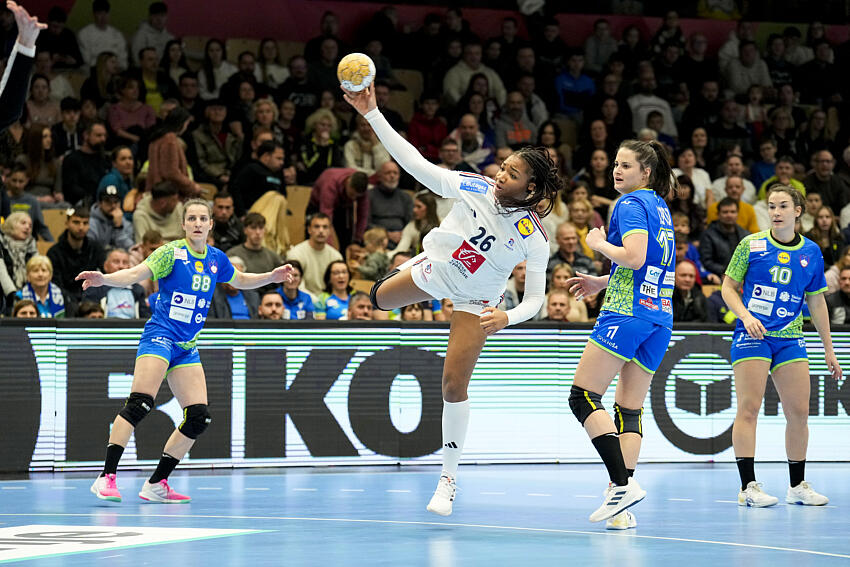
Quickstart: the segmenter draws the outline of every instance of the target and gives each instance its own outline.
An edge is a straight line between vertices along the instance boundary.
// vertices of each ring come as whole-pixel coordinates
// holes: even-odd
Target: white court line
[[[716,503],[732,503],[737,504],[737,501],[725,500],[715,500]]]
[[[54,486],[50,488],[53,490],[76,490],[77,488],[78,487],[68,486]]]
[[[505,492],[480,492],[481,495],[504,495],[507,493]]]
[[[109,559],[123,556],[123,554],[118,554],[114,555],[106,556],[102,557],[98,557],[98,559]]]
[[[340,489],[341,492],[363,492],[366,490],[362,489]]]
[[[485,529],[534,533],[542,533],[615,537],[713,545],[787,552],[850,559],[850,555],[794,548],[700,539],[642,535],[634,533],[613,533],[609,531],[592,531],[481,524],[367,519],[266,516],[189,515],[165,514],[144,514],[149,518],[158,518],[248,520],[301,521],[334,523],[395,525],[400,526],[428,526]],[[101,513],[40,513],[26,514],[0,513],[0,517],[100,517]],[[119,517],[138,518],[138,514],[110,514],[111,517]]]
[[[297,491],[314,492],[318,490],[317,488],[293,488],[293,491]]]
[[[577,498],[598,498],[598,496],[596,495],[589,495],[579,494],[574,496]]]
[[[402,489],[387,489],[386,492],[391,493],[410,493],[411,491],[412,490]]]
[[[0,489],[5,490],[25,490],[28,488],[24,486],[3,486],[5,487],[0,487]]]
[[[543,493],[527,493],[527,496],[538,497],[551,497],[551,494]]]
[[[694,499],[682,498],[668,498],[668,501],[690,502],[694,501],[692,500]]]
[[[268,491],[271,489],[267,487],[249,487],[244,489],[247,491]]]
[[[222,490],[222,488],[220,487],[196,487],[196,490],[211,490],[215,491],[218,490]]]

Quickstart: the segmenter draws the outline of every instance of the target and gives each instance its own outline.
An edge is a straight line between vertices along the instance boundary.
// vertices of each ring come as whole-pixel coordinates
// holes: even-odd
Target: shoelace
[[[438,490],[442,491],[443,495],[452,498],[457,490],[456,483],[452,481],[447,476],[441,476],[440,482],[438,484]]]

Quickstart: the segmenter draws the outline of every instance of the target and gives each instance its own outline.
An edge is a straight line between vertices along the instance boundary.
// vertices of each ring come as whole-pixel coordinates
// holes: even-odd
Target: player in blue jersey
[[[785,439],[790,479],[785,501],[792,504],[826,505],[828,498],[814,491],[804,479],[808,432],[807,418],[809,413],[810,387],[808,358],[802,329],[804,298],[823,345],[826,365],[835,380],[841,379],[842,372],[833,349],[830,333],[830,323],[824,293],[827,289],[822,252],[818,245],[795,231],[795,222],[804,209],[804,199],[796,189],[782,185],[774,185],[766,193],[772,229],[747,236],[739,243],[727,269],[722,287],[722,298],[738,318],[732,342],[731,351],[737,401],[737,412],[733,427],[733,445],[741,481],[738,504],[742,506],[764,507],[776,504],[778,499],[765,493],[755,479],[754,462],[757,420],[764,396],[768,374],[772,376],[786,419]],[[743,300],[736,290],[743,284]]]
[[[250,289],[288,280],[291,268],[286,264],[262,275],[235,271],[225,253],[205,243],[213,224],[210,205],[200,198],[185,202],[183,225],[187,237],[159,248],[140,265],[107,275],[94,271],[81,272],[76,279],[83,280],[82,289],[104,285],[124,287],[151,277],[159,280],[159,295],[140,340],[130,395],[112,425],[103,472],[90,488],[92,492],[103,500],[122,501],[116,479],[117,464],[135,428],[155,407],[154,399],[164,377],[183,410],[183,419],[166,443],[159,464],[150,479],[144,483],[139,495],[144,500],[165,503],[183,503],[191,501],[189,497],[176,492],[168,485],[167,478],[198,437],[210,425],[205,377],[196,345],[196,341],[206,318],[216,284],[223,281],[239,289]]]
[[[607,520],[608,529],[627,529],[636,526],[634,515],[627,509],[644,498],[645,493],[632,476],[638,459],[642,437],[642,408],[653,374],[660,364],[671,338],[675,248],[671,215],[664,199],[675,186],[666,151],[660,143],[629,140],[620,144],[613,170],[614,188],[623,195],[615,203],[607,238],[604,229],[593,229],[586,237],[587,245],[612,260],[610,276],[591,276],[579,273],[568,281],[571,291],[579,298],[596,293],[607,287],[605,299],[588,343],[577,367],[569,399],[571,409],[583,426],[608,470],[610,481],[603,504],[589,516],[592,522]],[[604,409],[600,400],[618,373],[613,420]]]

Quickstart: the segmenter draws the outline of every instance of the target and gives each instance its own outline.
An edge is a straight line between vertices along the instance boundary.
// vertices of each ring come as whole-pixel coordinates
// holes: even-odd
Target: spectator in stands
[[[257,311],[259,319],[280,321],[283,317],[284,307],[281,295],[274,290],[266,290],[261,293],[259,306]]]
[[[407,126],[401,114],[396,110],[389,107],[390,97],[391,92],[389,82],[382,80],[375,80],[374,87],[377,107],[394,129],[401,133],[407,132]]]
[[[517,79],[514,85],[519,93],[523,95],[525,110],[527,115],[533,124],[539,129],[549,118],[549,111],[542,97],[537,94],[537,80],[532,74],[522,74]],[[520,50],[521,54],[525,49],[531,48],[524,48]]]
[[[669,103],[655,94],[656,84],[655,74],[651,67],[645,67],[640,72],[637,93],[628,98],[628,104],[631,110],[633,119],[632,129],[637,132],[646,125],[646,121],[650,112],[655,111],[661,112],[664,119],[664,133],[674,138],[678,138],[678,132]]]
[[[744,179],[738,175],[730,175],[725,178],[725,196],[735,201],[738,205],[737,224],[751,233],[759,232],[759,226],[753,206],[742,199],[742,195],[745,190]],[[710,205],[707,210],[706,218],[706,222],[710,224],[718,218],[718,201]]]
[[[250,289],[240,290],[227,283],[221,282],[216,288],[210,306],[208,318],[217,319],[224,319],[245,320],[257,318],[260,301],[258,290]],[[228,257],[235,270],[245,272],[246,268],[244,260],[240,257],[231,254]]]
[[[799,155],[804,163],[808,164],[813,162],[815,153],[822,150],[827,150],[834,145],[834,136],[827,132],[826,124],[827,122],[827,114],[822,108],[816,108],[811,113],[808,121],[798,135],[797,140],[797,146]]]
[[[741,154],[747,159],[752,153],[751,139],[748,131],[738,123],[739,117],[739,106],[734,100],[730,99],[724,102],[720,114],[720,119],[713,125],[708,127],[709,143],[709,152],[713,160],[722,161],[730,151]]]
[[[30,181],[27,167],[17,162],[11,169],[6,178],[6,183],[11,211],[14,212],[18,211],[26,213],[31,217],[33,233],[48,242],[53,242],[53,237],[44,221],[40,204],[36,197],[25,191]]]
[[[380,167],[391,159],[389,154],[372,129],[368,121],[359,113],[355,117],[356,130],[345,144],[343,150],[343,167],[356,169],[365,173],[369,176],[374,175]]]
[[[794,26],[789,26],[784,29],[783,36],[786,46],[786,58],[794,67],[798,67],[810,61],[814,58],[814,53],[811,47],[802,44],[802,35],[799,29]]]
[[[127,42],[123,34],[114,27],[109,25],[110,3],[106,0],[94,0],[92,5],[93,17],[94,22],[85,26],[78,33],[78,40],[83,62],[93,68],[96,64],[98,55],[104,52],[114,53],[118,59],[119,68],[123,70],[128,68]]]
[[[834,325],[842,325],[850,323],[850,267],[844,267],[839,274],[839,286],[838,290],[827,298],[830,316],[830,322]]]
[[[667,45],[672,44],[683,46],[685,43],[685,37],[680,25],[679,14],[674,10],[668,10],[665,14],[662,24],[657,31],[651,41],[650,46],[653,53],[659,56]]]
[[[23,286],[26,280],[26,266],[29,259],[38,253],[36,242],[32,234],[32,220],[26,212],[18,211],[10,214],[0,229],[0,281],[3,297],[9,299],[10,294],[13,294]],[[12,301],[7,301],[7,305],[11,305]]]
[[[180,77],[185,73],[190,71],[183,48],[181,40],[175,39],[169,41],[165,46],[165,48],[161,56],[160,67],[169,77],[175,84],[179,84]]]
[[[746,40],[739,42],[738,57],[730,60],[725,70],[725,78],[729,89],[736,95],[744,95],[751,85],[758,85],[766,89],[771,89],[773,85],[767,65],[759,56],[757,47],[754,41]]]
[[[807,104],[815,104],[821,106],[831,103],[835,103],[840,101],[841,80],[838,72],[831,60],[833,54],[829,43],[825,38],[817,41],[814,47],[814,59],[806,63],[798,68],[794,84],[798,86],[800,93],[800,102]]]
[[[149,230],[157,230],[165,240],[169,241],[182,238],[185,232],[182,228],[183,205],[180,201],[178,188],[172,182],[164,181],[153,186],[151,190],[146,192],[137,205],[133,215],[134,236],[136,241],[141,241],[142,236]]]
[[[661,54],[655,60],[653,66],[657,84],[657,92],[661,97],[673,102],[681,91],[682,85],[686,83],[686,76],[684,70],[684,63],[681,55],[683,46],[676,44],[669,44],[664,47]]]
[[[234,246],[228,250],[228,255],[237,256],[243,259],[248,273],[263,273],[271,271],[283,264],[283,259],[275,252],[264,246],[266,231],[266,219],[261,213],[249,212],[243,220],[245,239],[244,243]]]
[[[478,121],[472,114],[466,114],[461,118],[458,126],[450,135],[458,144],[463,161],[472,166],[476,172],[480,172],[484,167],[492,162],[494,158],[494,149],[490,142],[485,138],[484,134],[480,131]]]
[[[696,167],[696,161],[694,151],[689,147],[685,147],[678,152],[676,159],[678,167],[673,169],[673,175],[678,176],[685,175],[692,181],[694,189],[694,201],[705,208],[707,202],[713,201],[712,197],[708,195],[711,190],[711,180],[709,174],[703,169]]]
[[[507,96],[507,102],[503,109],[501,115],[494,123],[495,135],[495,143],[497,147],[508,146],[515,149],[525,145],[533,144],[537,137],[537,129],[526,113],[525,106],[525,99],[519,91],[512,91]]]
[[[245,238],[244,227],[242,222],[234,213],[234,201],[231,194],[226,191],[221,191],[214,196],[213,203],[213,215],[214,225],[212,234],[215,242],[216,247],[226,252],[233,247],[243,242]]]
[[[476,42],[464,44],[462,59],[446,73],[443,83],[443,93],[450,102],[455,103],[459,101],[465,92],[473,75],[481,72],[487,77],[489,85],[489,96],[496,100],[499,105],[503,105],[506,100],[506,91],[503,83],[496,71],[482,64],[482,45]]]
[[[282,177],[282,168],[284,161],[284,152],[282,147],[275,141],[261,143],[256,151],[257,159],[250,163],[239,172],[230,184],[235,203],[237,215],[241,216],[261,197],[267,192],[272,191],[286,196],[286,186]]]
[[[717,79],[718,71],[718,63],[716,58],[708,56],[708,39],[702,32],[694,32],[688,38],[686,48],[686,54],[682,59],[681,71],[683,80],[687,85],[693,99],[696,94],[702,87],[705,81],[712,79]]]
[[[396,244],[394,256],[412,251],[421,252],[421,242],[428,232],[439,225],[440,221],[437,215],[437,205],[433,193],[426,189],[418,192],[413,200],[412,219],[403,228],[400,241]],[[373,205],[371,211],[375,210]]]
[[[255,75],[255,71],[256,63],[254,54],[249,51],[243,51],[238,55],[236,71],[221,85],[219,97],[229,105],[233,105],[243,94],[239,91],[243,88],[243,83],[248,82],[255,91],[255,97],[252,98],[252,103],[254,98],[261,98],[266,96],[266,91],[265,86],[257,82]]]
[[[254,102],[252,108],[253,122],[248,129],[244,130],[247,132],[257,128],[266,128],[272,131],[274,141],[278,142],[286,149],[284,132],[278,122],[279,116],[278,108],[274,101],[268,98],[260,98]]]
[[[306,119],[319,105],[320,88],[309,78],[307,60],[302,56],[296,55],[289,59],[288,67],[290,75],[279,88],[276,96],[276,100],[290,100],[296,105],[296,124],[303,127]]]
[[[675,285],[672,298],[672,308],[675,322],[708,322],[708,312],[707,301],[700,285],[696,282],[697,272],[696,268],[690,260],[684,260],[677,263],[675,269]]]
[[[48,79],[50,87],[50,99],[58,104],[63,98],[77,95],[76,91],[68,79],[66,74],[54,71],[52,53],[46,49],[37,52],[34,63],[33,69],[35,74],[39,74],[44,76]]]
[[[68,292],[55,282],[56,276],[51,258],[38,254],[31,257],[26,264],[26,282],[16,295],[16,299],[32,301],[35,305],[40,318],[64,318],[74,311],[71,305],[73,301]]]
[[[134,58],[139,57],[142,49],[149,48],[153,48],[156,56],[157,62],[165,51],[165,45],[175,37],[166,29],[167,23],[167,5],[163,2],[153,2],[148,9],[148,20],[140,23],[137,31],[132,39],[131,48],[131,53]],[[141,63],[137,59],[135,63]]]
[[[77,308],[76,316],[77,318],[96,319],[104,319],[106,315],[103,308],[100,304],[87,300],[81,302]]]
[[[332,133],[339,130],[338,122],[333,113],[326,109],[320,109],[310,115],[305,125],[305,141],[301,148],[299,158],[296,167],[298,171],[298,183],[304,185],[312,185],[326,169],[339,167],[342,163],[342,154],[340,146],[333,140]]]
[[[760,160],[753,162],[750,167],[750,176],[753,184],[756,188],[760,188],[766,179],[769,178],[775,174],[777,146],[775,141],[771,138],[766,138],[761,141],[759,146]]]
[[[100,270],[106,257],[104,249],[99,243],[88,236],[90,212],[86,207],[78,207],[67,211],[66,229],[60,236],[55,244],[48,250],[47,255],[51,260],[53,268],[52,281],[60,286],[63,290],[74,303],[79,303],[82,293],[82,284],[75,279],[80,272],[90,270]]]
[[[203,121],[205,117],[205,105],[200,96],[200,91],[198,75],[193,72],[189,71],[182,74],[179,79],[178,86],[178,90],[179,94],[178,101],[181,107],[187,110],[193,117],[193,124],[200,125]]]
[[[278,130],[282,135],[282,142],[287,160],[287,168],[292,167],[294,172],[294,164],[297,156],[302,133],[300,126],[296,123],[296,108],[295,103],[290,100],[286,99],[280,102],[277,124]]]
[[[339,89],[339,81],[336,75],[337,66],[340,59],[340,53],[339,44],[337,40],[333,38],[324,38],[321,43],[318,58],[314,60],[308,60],[308,75],[312,83],[316,85],[320,92],[324,90],[330,90],[333,92]]]
[[[584,61],[584,53],[580,50],[575,50],[570,54],[566,68],[555,78],[555,89],[558,100],[558,112],[580,123],[582,121],[583,111],[595,93],[595,84],[592,79],[583,73]]]
[[[287,253],[287,261],[296,260],[303,268],[303,287],[314,296],[318,296],[324,288],[323,275],[330,264],[335,261],[342,261],[342,255],[334,248],[328,244],[331,228],[330,217],[318,211],[309,218],[307,227],[308,239],[292,247]]]
[[[98,194],[107,187],[112,186],[116,188],[119,198],[123,201],[134,185],[133,181],[134,159],[132,152],[127,146],[118,146],[112,150],[112,169],[101,178],[97,186]],[[133,211],[125,211],[127,217]]]
[[[207,178],[221,188],[230,181],[232,168],[239,159],[242,149],[242,141],[225,127],[224,123],[227,113],[227,108],[220,99],[212,99],[207,103],[205,111],[205,121],[191,133],[201,171]]]
[[[11,316],[14,318],[38,318],[39,316],[35,302],[31,300],[19,300],[14,303]]]
[[[29,182],[26,188],[26,192],[44,203],[61,203],[63,199],[61,184],[60,160],[56,156],[54,150],[52,132],[51,128],[43,124],[33,124],[27,133],[25,141],[25,153],[18,156],[16,162],[26,166]]]
[[[91,68],[89,77],[83,83],[80,90],[80,97],[82,101],[88,99],[94,102],[97,108],[101,108],[105,105],[114,101],[118,94],[118,83],[122,75],[119,66],[117,56],[110,52],[103,52],[97,56],[96,64]]]
[[[568,291],[558,288],[554,288],[546,295],[546,316],[541,319],[547,321],[567,322],[571,311],[570,298]]]
[[[571,222],[565,222],[558,226],[556,236],[555,234],[558,249],[550,258],[547,268],[547,272],[551,273],[556,266],[563,263],[569,264],[575,271],[590,275],[597,275],[597,271],[593,263],[591,258],[586,255],[579,244],[579,237],[575,227]]]
[[[812,158],[814,169],[805,179],[804,182],[806,194],[819,192],[824,206],[830,207],[834,211],[839,211],[850,202],[850,187],[845,180],[834,174],[835,160],[831,152],[827,150],[822,150],[815,153]]]
[[[586,57],[586,64],[585,66],[589,73],[595,76],[600,74],[610,58],[618,49],[618,45],[615,39],[611,36],[609,21],[603,18],[595,20],[593,27],[593,34],[586,39],[584,45],[584,49]]]
[[[27,127],[34,123],[41,123],[49,126],[61,122],[61,112],[59,103],[51,98],[50,83],[48,77],[40,74],[36,74],[32,77],[30,89],[30,96],[26,103],[26,122],[23,124]]]
[[[147,186],[154,186],[164,181],[168,182],[177,188],[183,198],[188,198],[200,195],[203,190],[188,176],[188,162],[183,148],[178,139],[186,130],[191,119],[189,112],[180,106],[171,111],[161,124],[152,129],[149,136],[150,144],[148,150],[149,168],[146,182]]]
[[[100,305],[103,309],[105,318],[130,319],[146,319],[150,317],[151,311],[148,305],[145,290],[140,284],[136,283],[128,287],[116,287],[105,285],[98,287],[93,287],[83,291],[82,297],[83,301],[91,301]],[[113,248],[107,255],[103,265],[103,274],[110,274],[130,267],[128,251],[122,248]]]
[[[283,319],[288,320],[312,320],[314,311],[313,301],[311,295],[300,289],[302,281],[303,272],[301,264],[296,260],[288,259],[287,262],[293,268],[292,275],[289,281],[284,282],[277,290],[283,301],[284,306]]]
[[[100,180],[110,170],[109,163],[103,154],[107,133],[106,129],[102,122],[95,121],[88,124],[83,132],[83,143],[79,150],[70,152],[64,159],[62,163],[62,182],[63,194],[66,201],[72,204],[76,204],[80,202],[91,203],[95,196],[95,192]]]
[[[693,181],[687,176],[681,175],[677,177],[679,189],[675,194],[669,196],[669,201],[668,203],[671,213],[682,213],[688,220],[688,234],[694,239],[698,241],[705,226],[706,211],[704,207],[696,202],[694,198],[694,188]]]
[[[643,40],[641,30],[638,26],[632,24],[628,26],[623,30],[617,54],[624,64],[624,74],[626,79],[630,80],[634,79],[639,61],[651,60],[652,54],[647,43]]]
[[[258,83],[265,85],[270,89],[274,89],[280,86],[288,78],[290,73],[287,67],[282,64],[280,58],[276,40],[269,38],[263,38],[260,42],[257,53],[255,69],[255,76]]]
[[[770,137],[777,143],[777,154],[781,156],[785,155],[797,159],[798,155],[796,124],[801,124],[805,119],[799,122],[795,121],[791,110],[788,106],[782,105],[777,105],[769,112],[769,127],[764,135]],[[780,94],[786,91],[784,85],[780,90]]]
[[[512,309],[521,303],[524,295],[526,279],[526,261],[524,260],[515,266],[510,277],[507,282],[503,300],[497,307],[504,311]]]
[[[66,12],[60,6],[53,6],[48,13],[47,21],[48,25],[46,32],[39,34],[36,44],[37,50],[46,50],[53,54],[54,68],[59,69],[76,69],[84,62],[74,32],[66,26],[67,18]]]
[[[274,141],[272,131],[266,128],[258,127],[254,129],[252,138],[248,147],[244,149],[242,154],[238,161],[233,166],[231,170],[231,178],[234,180],[245,167],[257,160],[257,150],[262,143]]]
[[[803,214],[799,217],[801,228],[803,233],[807,233],[814,228],[816,215],[823,205],[823,202],[819,193],[806,194],[805,208]]]
[[[369,224],[380,226],[386,229],[390,241],[394,244],[398,244],[402,237],[402,231],[413,217],[413,200],[404,190],[399,189],[400,169],[394,161],[387,161],[380,168],[378,172],[378,182],[369,193],[370,209],[370,215]]]
[[[128,76],[122,76],[118,83],[118,101],[110,106],[108,112],[108,122],[111,130],[117,137],[120,143],[133,147],[138,147],[146,131],[154,125],[156,121],[155,113],[153,108],[139,100],[139,84],[136,78]]]
[[[738,203],[731,198],[727,197],[718,202],[718,219],[709,225],[700,239],[700,254],[703,266],[710,272],[722,278],[736,248],[739,243],[749,232],[737,224],[738,210]]]
[[[605,220],[608,216],[608,212],[610,207],[619,195],[613,186],[613,181],[608,154],[602,149],[596,149],[592,153],[587,164],[580,170],[575,179],[576,183],[585,184],[591,193],[591,202],[596,212]]]
[[[138,80],[139,92],[139,97],[141,101],[153,108],[154,112],[158,113],[164,100],[177,97],[179,94],[176,86],[168,74],[159,68],[159,58],[156,51],[153,47],[146,47],[138,54],[140,67],[129,75]]]
[[[823,255],[824,263],[827,269],[839,260],[841,252],[844,248],[846,243],[838,226],[837,218],[831,208],[826,206],[821,206],[815,215],[814,226],[805,236],[815,242],[820,248]]]
[[[473,173],[477,172],[473,166],[464,160],[461,154],[459,143],[454,138],[447,137],[441,144],[440,148],[438,165],[447,169],[457,171],[463,171]]]
[[[347,314],[345,319],[349,321],[369,321],[373,320],[373,307],[370,298],[366,293],[358,291],[351,295],[348,302]],[[405,318],[405,309],[412,307],[419,308],[420,315],[419,320],[422,320],[422,310],[420,304],[416,303],[402,309],[402,320],[410,320]]]
[[[793,82],[794,67],[786,60],[786,48],[785,43],[781,35],[777,34],[771,34],[767,41],[767,48],[764,60],[768,68],[772,83],[776,87],[780,85],[789,84]]]
[[[351,291],[350,285],[351,273],[346,263],[341,260],[330,262],[323,275],[324,291],[319,294],[315,307],[314,318],[321,320],[335,320],[344,319],[346,315]]]
[[[778,183],[784,185],[788,185],[801,192],[802,196],[806,196],[806,188],[804,184],[793,177],[794,173],[795,161],[791,156],[782,156],[777,160],[774,170],[774,175],[765,180],[759,189],[758,196],[758,200],[765,200],[766,191],[772,185]]]
[[[129,250],[134,244],[134,233],[132,223],[126,219],[122,206],[122,197],[118,188],[114,185],[107,185],[97,191],[97,202],[91,207],[88,237],[97,242],[105,249],[110,248],[119,248]]]
[[[163,236],[156,230],[148,230],[142,237],[141,241],[133,246],[130,250],[130,260],[131,266],[137,265],[147,258],[158,248],[164,244]],[[150,278],[138,283],[144,287],[148,296],[158,290],[158,280],[154,280]]]
[[[732,176],[741,177],[743,181],[744,188],[743,195],[739,198],[747,203],[754,204],[757,198],[757,193],[755,185],[749,180],[743,177],[745,170],[743,159],[740,154],[731,154],[726,158],[725,167],[725,175],[717,178],[712,182],[710,194],[705,194],[712,203],[721,200],[725,194],[726,184],[727,178]]]
[[[339,26],[339,20],[337,15],[331,11],[327,11],[322,14],[320,22],[320,34],[310,39],[305,46],[304,53],[304,57],[309,61],[315,61],[319,59],[322,44],[325,39],[331,38],[337,41],[342,48],[343,45],[338,36]]]
[[[58,157],[63,157],[72,151],[79,149],[82,144],[82,129],[80,123],[80,102],[76,98],[66,97],[60,103],[60,107],[62,118],[61,122],[54,124],[51,128],[54,154]]]
[[[340,250],[344,250],[351,242],[361,242],[369,219],[369,199],[367,193],[367,177],[364,173],[345,168],[332,168],[325,171],[314,184],[307,210],[308,215],[319,210],[330,218],[335,232],[335,240]]]
[[[710,78],[702,81],[700,91],[692,93],[690,101],[682,116],[682,132],[691,132],[700,127],[707,129],[719,120],[723,104],[719,97],[720,93],[719,83],[716,78]]]
[[[424,92],[421,97],[419,109],[414,115],[408,127],[408,139],[421,154],[432,162],[437,162],[439,154],[440,143],[445,139],[448,133],[445,119],[436,115],[439,108],[439,97],[436,93]]]

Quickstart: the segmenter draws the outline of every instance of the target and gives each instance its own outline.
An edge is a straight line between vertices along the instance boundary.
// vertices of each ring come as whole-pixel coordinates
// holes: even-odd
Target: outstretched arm
[[[83,280],[82,289],[84,290],[94,287],[99,287],[105,285],[113,287],[126,287],[152,277],[153,273],[146,263],[143,262],[131,268],[125,269],[109,274],[103,274],[98,271],[85,271],[80,273],[74,280]]]
[[[406,140],[394,130],[377,108],[373,87],[369,86],[362,91],[356,93],[344,90],[344,99],[362,115],[366,118],[382,143],[398,164],[422,184],[443,197],[458,197],[453,183],[447,182],[452,180],[453,174],[448,171],[433,164],[426,159]]]
[[[291,280],[292,268],[289,264],[277,267],[274,271],[258,274],[256,273],[234,272],[234,278],[229,284],[238,289],[253,289],[273,283],[280,283]]]

